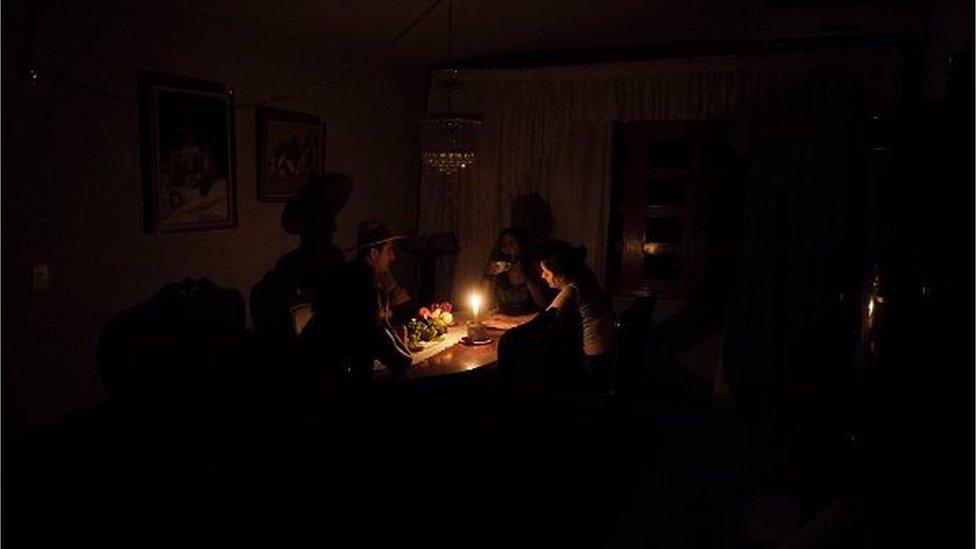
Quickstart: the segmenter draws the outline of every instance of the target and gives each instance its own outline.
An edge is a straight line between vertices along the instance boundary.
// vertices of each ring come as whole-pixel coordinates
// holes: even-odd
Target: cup
[[[489,266],[489,270],[493,275],[497,275],[506,272],[511,269],[512,264],[510,262],[501,260],[492,260]]]

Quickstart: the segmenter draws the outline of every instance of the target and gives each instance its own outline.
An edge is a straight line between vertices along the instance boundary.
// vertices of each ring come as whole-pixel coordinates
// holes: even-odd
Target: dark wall
[[[413,227],[419,175],[417,117],[423,109],[425,72],[380,66],[339,80],[336,69],[354,64],[363,51],[324,51],[282,32],[235,26],[220,18],[191,11],[174,11],[167,3],[95,1],[80,4],[64,0],[18,0],[3,3],[3,162],[2,166],[3,288],[3,425],[19,429],[78,410],[104,397],[94,364],[94,347],[100,328],[113,313],[147,298],[167,281],[204,276],[245,293],[277,257],[297,243],[279,227],[280,205],[255,200],[253,109],[236,110],[238,228],[229,230],[160,236],[143,234],[136,74],[142,68],[233,84],[240,104],[287,93],[327,77],[335,81],[314,93],[275,102],[270,106],[318,114],[327,124],[325,169],[348,172],[357,182],[348,206],[338,215],[337,241],[343,245],[353,242],[356,223],[365,216],[380,216],[397,229]],[[807,10],[782,5],[756,11],[762,2],[743,4],[759,15],[737,25],[725,22],[728,6],[695,23],[656,29],[653,36],[627,38],[627,42],[665,43],[669,40],[701,40],[713,35],[746,39],[802,34],[813,28],[826,33],[924,33],[923,92],[928,98],[943,95],[946,74],[945,55],[972,40],[972,3],[964,0],[933,0],[893,11],[876,2],[847,8],[815,4],[816,18]],[[586,24],[567,30],[556,43],[569,48],[616,40],[617,26]],[[42,75],[42,94],[25,96],[22,75],[26,53],[39,54],[40,66],[61,76]],[[50,266],[50,290],[31,291],[31,268],[39,263]],[[404,278],[410,267],[401,263]]]
[[[87,10],[71,4],[47,3],[31,17],[30,5],[3,4],[3,407],[4,425],[15,431],[83,408],[105,397],[95,369],[95,346],[100,329],[113,314],[150,296],[166,282],[191,277],[207,277],[244,295],[281,254],[297,245],[297,239],[283,232],[279,223],[282,204],[256,201],[254,108],[236,109],[237,229],[165,235],[143,233],[136,70],[150,69],[233,85],[239,105],[286,93],[327,77],[335,81],[316,92],[272,103],[274,107],[316,114],[326,123],[325,169],[349,173],[355,180],[352,198],[338,217],[337,242],[344,247],[354,242],[357,222],[368,215],[382,218],[395,228],[409,229],[414,225],[420,164],[417,122],[424,100],[423,74],[376,67],[339,79],[334,68],[351,65],[356,56],[327,55],[304,43],[185,14]],[[39,53],[43,68],[40,94],[27,95],[19,74],[27,51]],[[41,264],[50,266],[49,290],[32,292],[32,267]]]

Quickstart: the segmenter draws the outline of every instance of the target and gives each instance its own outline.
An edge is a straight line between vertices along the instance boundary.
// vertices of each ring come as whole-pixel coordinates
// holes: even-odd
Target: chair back
[[[110,320],[102,331],[98,348],[98,369],[112,399],[126,409],[153,422],[175,423],[192,420],[215,410],[230,396],[231,375],[244,356],[245,307],[243,298],[237,290],[220,288],[207,279],[188,280],[167,284],[149,300],[124,311]]]
[[[618,320],[618,352],[614,384],[616,389],[621,389],[631,385],[634,379],[646,366],[646,360],[645,343],[651,330],[653,317],[658,299],[656,294],[637,298],[630,307],[621,313]]]
[[[645,334],[650,328],[654,312],[656,308],[658,299],[656,294],[638,297],[629,308],[621,313],[618,320],[618,330],[623,334],[628,334],[640,335]]]

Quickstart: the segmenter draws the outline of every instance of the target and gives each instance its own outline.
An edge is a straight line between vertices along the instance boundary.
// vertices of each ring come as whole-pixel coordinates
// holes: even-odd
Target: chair
[[[305,302],[292,305],[289,310],[292,320],[294,333],[296,337],[301,334],[311,318],[313,317],[315,312],[313,303]]]
[[[617,323],[618,335],[618,354],[617,367],[613,382],[613,387],[616,392],[632,390],[641,380],[644,376],[647,365],[646,341],[651,330],[653,316],[656,308],[658,299],[656,294],[637,298],[629,308],[621,313]]]
[[[245,318],[244,299],[237,290],[220,288],[207,279],[187,279],[182,282],[167,284],[149,300],[120,313],[109,321],[101,333],[97,356],[100,375],[113,401],[130,416],[152,428],[173,432],[186,428],[191,430],[226,411],[221,409],[232,399],[232,371],[243,358]]]
[[[277,270],[267,272],[253,287],[250,293],[251,315],[255,337],[264,346],[270,346],[277,350],[292,343],[307,321],[306,314],[310,317],[311,309],[310,296],[301,301],[296,294],[297,283],[295,278]]]

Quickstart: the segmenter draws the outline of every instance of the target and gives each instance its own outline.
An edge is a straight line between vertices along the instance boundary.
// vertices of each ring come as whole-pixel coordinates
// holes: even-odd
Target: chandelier
[[[422,159],[424,164],[445,175],[450,175],[473,165],[475,161],[475,149],[476,131],[483,121],[479,118],[469,115],[460,115],[449,112],[440,114],[432,114],[422,121]]]
[[[471,166],[475,161],[475,144],[478,130],[483,121],[479,116],[467,114],[455,113],[453,109],[454,97],[462,91],[457,69],[451,68],[446,71],[448,78],[435,80],[442,92],[447,95],[447,112],[431,113],[421,121],[421,136],[422,158],[424,165],[429,167],[444,175],[451,175]],[[448,0],[448,54],[449,64],[453,64],[452,32],[453,28],[452,1]]]

